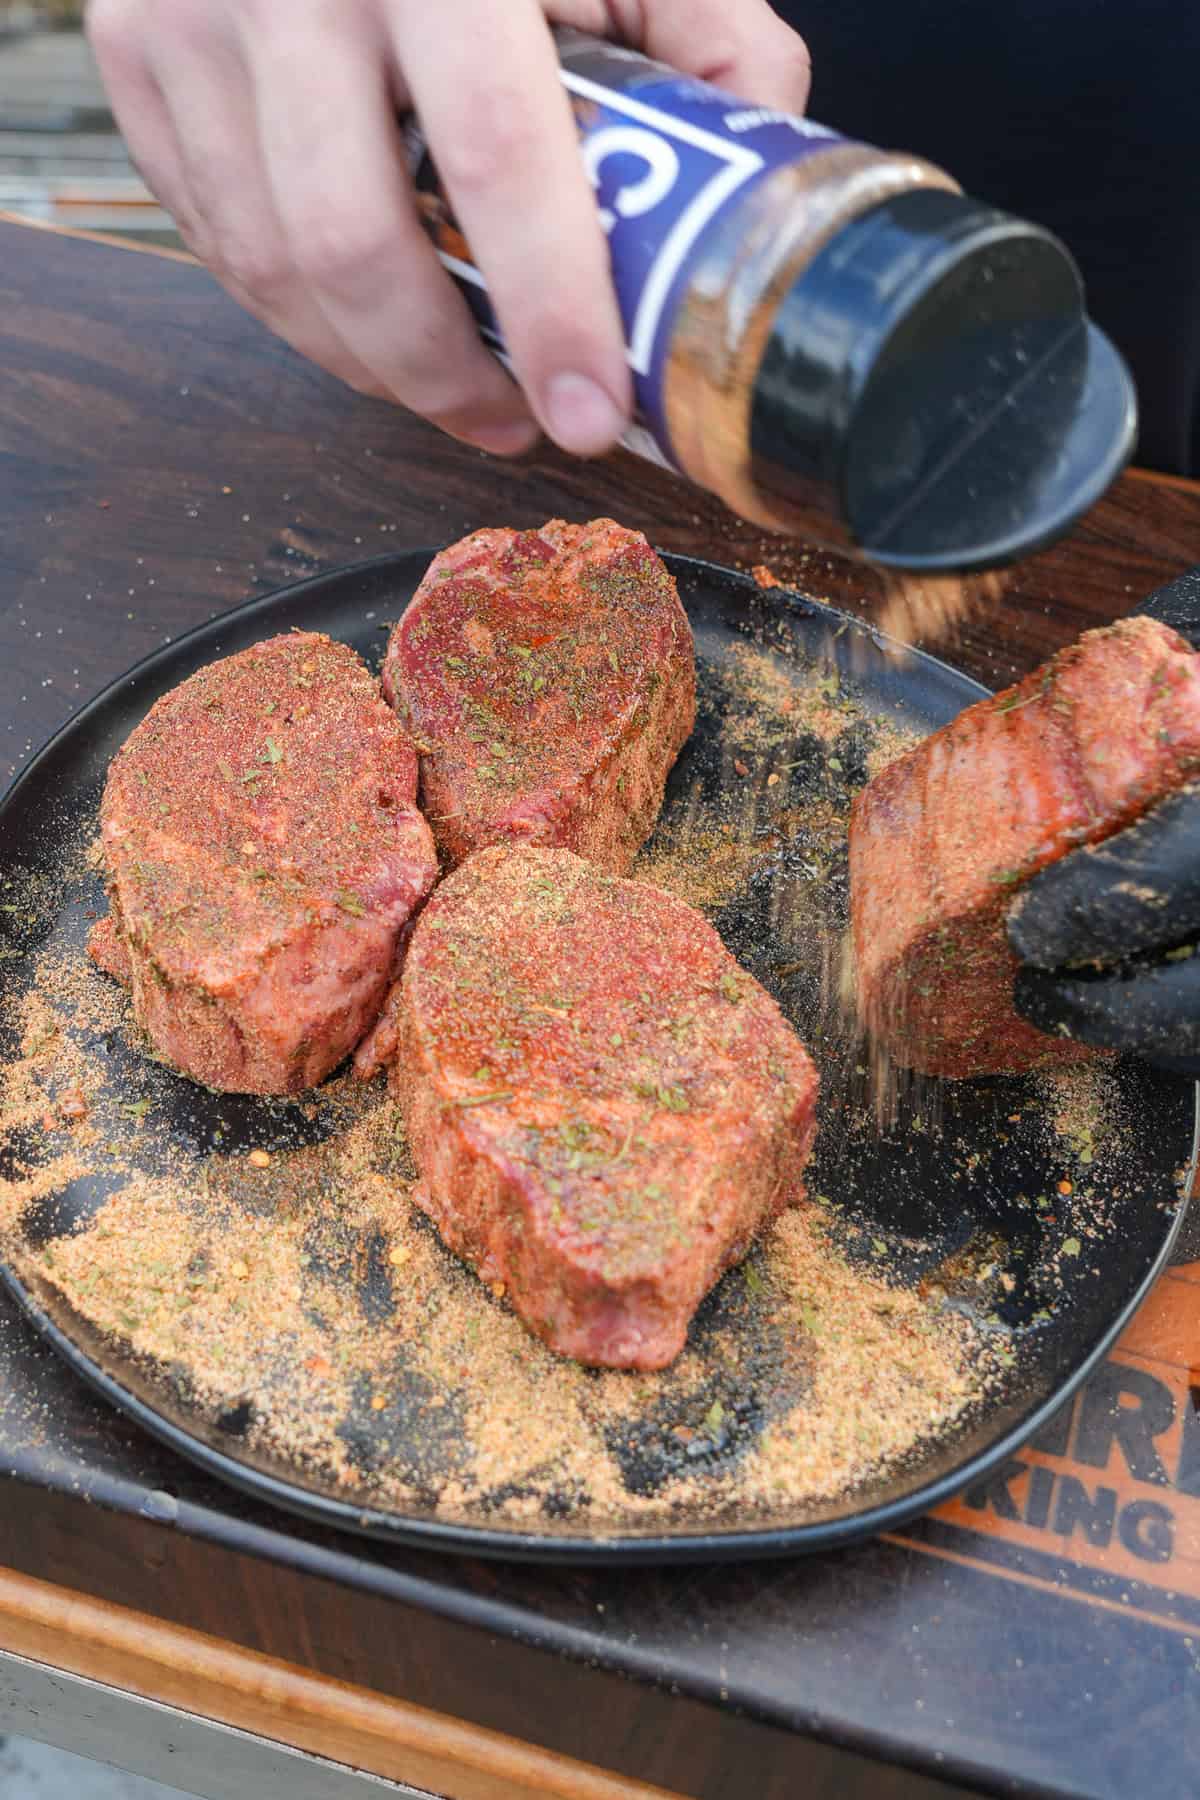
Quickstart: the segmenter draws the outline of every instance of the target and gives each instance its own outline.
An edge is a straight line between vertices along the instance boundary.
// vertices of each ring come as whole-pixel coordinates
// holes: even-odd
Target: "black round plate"
[[[848,1495],[800,1509],[725,1520],[716,1529],[701,1507],[640,1526],[588,1519],[586,1531],[561,1507],[508,1527],[493,1507],[447,1521],[432,1504],[401,1513],[378,1508],[277,1459],[271,1462],[246,1450],[236,1419],[208,1419],[189,1406],[185,1389],[88,1325],[32,1267],[38,1244],[89,1219],[108,1190],[98,1168],[32,1210],[0,1273],[5,1285],[60,1354],[104,1396],[155,1435],[235,1486],[329,1525],[430,1547],[533,1560],[711,1560],[814,1550],[889,1528],[951,1496],[1009,1454],[1058,1408],[1110,1346],[1166,1262],[1181,1218],[1176,1171],[1193,1152],[1195,1088],[1134,1063],[1117,1063],[1113,1075],[1125,1130],[1104,1171],[1108,1221],[1097,1253],[1078,1257],[1051,1310],[1044,1307],[1049,1263],[1073,1228],[1075,1199],[1062,1201],[1052,1230],[1026,1202],[1062,1174],[1061,1160],[1039,1129],[1012,1129],[1014,1115],[1035,1113],[1027,1080],[947,1084],[940,1092],[938,1128],[912,1128],[911,1117],[881,1136],[848,1124],[849,1108],[827,1104],[809,1186],[830,1195],[851,1238],[870,1242],[873,1230],[918,1246],[889,1271],[892,1278],[915,1286],[984,1229],[1009,1243],[1019,1280],[996,1308],[1010,1332],[1014,1363],[1004,1383],[949,1433]],[[411,552],[307,581],[235,609],[155,654],[81,710],[26,768],[0,806],[4,865],[34,870],[57,895],[20,948],[54,938],[80,946],[99,882],[64,883],[67,850],[93,822],[109,759],[153,701],[202,665],[291,626],[327,632],[379,663],[388,622],[404,609],[428,563],[429,552]],[[985,690],[933,658],[887,646],[862,624],[795,594],[762,590],[727,569],[668,557],[695,630],[702,703],[698,726],[671,779],[663,820],[696,801],[717,809],[732,778],[727,752],[717,755],[713,684],[739,644],[787,647],[780,666],[835,665],[868,714],[921,733],[940,726]],[[178,1139],[202,1149],[217,1130],[226,1146],[280,1142],[277,1118],[266,1101],[210,1095],[146,1063],[129,1044],[110,1049],[153,1093]],[[768,877],[760,871],[712,916],[730,948],[774,993],[805,1037],[814,1024],[817,985],[812,967],[779,965]],[[695,1347],[728,1328],[730,1273],[703,1305],[693,1328]],[[812,779],[858,786],[851,747],[839,760],[814,769]],[[0,961],[8,1002],[18,993],[22,962]],[[14,1009],[6,1004],[1,1051],[11,1054]],[[672,1471],[641,1466],[629,1480],[663,1480]],[[30,1157],[29,1142],[0,1148],[0,1173],[6,1156]],[[369,1412],[354,1427],[363,1435],[380,1428]],[[844,907],[844,862],[832,878]],[[839,1077],[825,1068],[822,1081],[838,1093]]]

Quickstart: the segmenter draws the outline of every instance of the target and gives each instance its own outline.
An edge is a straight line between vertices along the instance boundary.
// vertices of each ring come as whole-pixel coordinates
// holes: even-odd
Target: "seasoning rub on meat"
[[[296,1093],[319,1081],[349,1053],[376,1018],[395,970],[401,934],[435,879],[433,838],[415,806],[417,770],[414,750],[363,662],[352,650],[319,634],[297,633],[273,638],[202,669],[157,702],[111,763],[101,809],[101,837],[112,909],[90,938],[94,960],[130,988],[135,1018],[166,1062],[215,1089],[268,1094]]]
[[[1012,1002],[1016,961],[1006,937],[1006,916],[1024,881],[1079,845],[1095,844],[1128,824],[1200,770],[1200,658],[1180,636],[1152,618],[1137,615],[1085,636],[1012,689],[974,705],[881,771],[854,801],[850,834],[851,907],[860,1016],[898,1065],[945,1077],[971,1077],[1075,1061],[1099,1054],[1069,1040],[1045,1035],[1019,1017]]]
[[[554,519],[535,531],[479,530],[436,556],[391,638],[383,670],[383,688],[421,750],[421,799],[444,859],[452,865],[480,846],[507,840],[564,846],[617,873],[625,872],[656,821],[667,775],[695,720],[695,673],[692,634],[672,576],[641,534],[603,518],[579,527]]]
[[[448,1243],[489,1283],[501,1283],[525,1323],[557,1351],[589,1364],[647,1370],[665,1366],[679,1353],[699,1300],[767,1222],[803,1196],[802,1175],[814,1135],[817,1076],[809,1056],[771,998],[727,953],[711,925],[683,902],[650,884],[611,877],[566,850],[503,845],[476,853],[439,887],[418,922],[375,1049],[391,1053],[391,1083],[402,1107],[420,1179],[415,1195]]]

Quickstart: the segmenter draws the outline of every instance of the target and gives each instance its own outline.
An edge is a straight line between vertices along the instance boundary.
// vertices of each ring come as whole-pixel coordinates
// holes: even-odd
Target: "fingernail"
[[[547,426],[555,440],[562,448],[575,455],[592,456],[609,450],[625,428],[626,419],[609,394],[593,379],[574,372],[564,372],[553,377],[547,386],[545,404]]]
[[[473,427],[465,434],[470,442],[489,453],[501,456],[516,456],[532,448],[538,441],[541,435],[540,429],[535,420],[528,418],[514,421]]]

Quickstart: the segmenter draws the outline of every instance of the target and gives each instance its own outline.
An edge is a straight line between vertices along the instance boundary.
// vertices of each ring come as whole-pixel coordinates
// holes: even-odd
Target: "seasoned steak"
[[[421,799],[444,859],[452,865],[482,845],[509,840],[564,846],[617,873],[627,870],[658,816],[667,775],[695,720],[695,678],[692,636],[672,577],[642,535],[604,519],[580,527],[554,519],[537,531],[480,530],[436,556],[391,639],[383,670],[383,686],[421,753]]]
[[[949,1078],[1017,1071],[1096,1055],[1081,1045],[1042,1034],[1015,1014],[1012,995],[1016,963],[1006,937],[1006,915],[1022,882],[1078,845],[1096,843],[1126,825],[1200,769],[1200,658],[1177,634],[1150,618],[1135,617],[1086,635],[1014,688],[976,704],[878,774],[854,802],[850,834],[851,903],[860,1015],[898,1064]]]
[[[111,901],[110,915],[93,931],[90,948],[95,961],[131,988],[135,1017],[163,1058],[208,1087],[241,1092],[292,1093],[313,1085],[345,1057],[376,1018],[394,972],[399,936],[433,882],[437,862],[429,829],[415,808],[417,758],[363,662],[348,647],[312,633],[274,638],[202,669],[158,701],[112,760],[101,808],[101,837]]]
[[[678,1354],[697,1303],[767,1221],[803,1196],[802,1175],[814,1135],[817,1075],[803,1047],[769,995],[731,958],[708,923],[683,902],[648,884],[611,877],[566,850],[499,846],[477,853],[438,889],[416,926],[390,1011],[397,1049],[391,1072],[421,1179],[415,1196],[446,1240],[489,1283],[503,1282],[520,1317],[555,1350],[589,1364],[647,1370],[662,1367]]]

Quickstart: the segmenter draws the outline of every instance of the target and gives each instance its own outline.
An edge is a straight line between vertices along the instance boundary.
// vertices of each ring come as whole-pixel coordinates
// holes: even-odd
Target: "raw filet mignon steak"
[[[415,807],[416,755],[365,665],[352,650],[321,635],[297,633],[277,637],[202,669],[157,702],[112,761],[101,807],[101,839],[112,909],[91,935],[91,953],[99,964],[130,987],[135,1018],[165,1060],[203,1084],[222,1090],[284,1094],[310,1087],[341,1061],[375,1020],[394,974],[399,936],[434,881],[436,858],[430,832]]]
[[[665,1366],[681,1351],[694,1308],[724,1270],[743,1255],[758,1229],[803,1195],[802,1174],[814,1135],[818,1075],[772,998],[728,955],[711,925],[682,901],[648,884],[612,877],[566,850],[499,845],[473,855],[438,889],[416,925],[389,1012],[396,1039],[391,1081],[403,1110],[420,1179],[415,1196],[446,1240],[489,1283],[503,1282],[520,1317],[553,1349],[588,1364],[647,1370]]]
[[[978,703],[881,771],[854,801],[850,833],[851,907],[860,1017],[898,1065],[949,1078],[1019,1071],[1098,1054],[1066,1039],[1046,1036],[1017,1016],[1012,1002],[1016,961],[1006,938],[1006,915],[1023,881],[1077,846],[1097,843],[1129,823],[1200,769],[1200,658],[1180,636],[1151,618],[1134,617],[1084,636],[1014,688]]]
[[[479,530],[436,556],[389,644],[383,671],[384,690],[419,747],[422,802],[444,859],[451,865],[485,844],[508,840],[565,846],[615,872],[625,872],[657,819],[667,775],[695,720],[695,673],[692,634],[670,573],[641,535],[602,518],[582,527],[553,520],[537,531]]]

